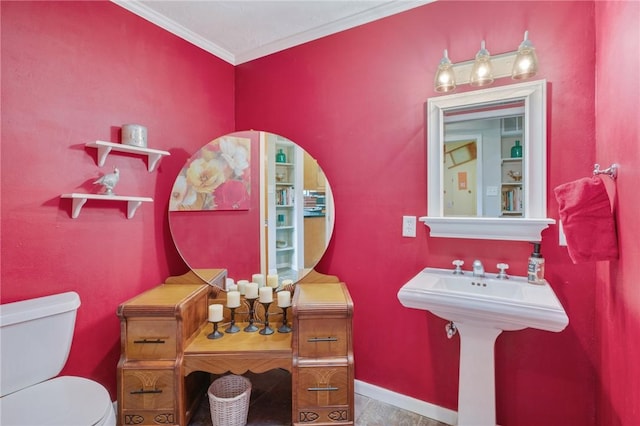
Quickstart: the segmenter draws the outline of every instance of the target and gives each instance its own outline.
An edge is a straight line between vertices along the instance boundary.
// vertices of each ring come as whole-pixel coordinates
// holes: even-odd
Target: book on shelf
[[[293,205],[294,201],[294,187],[288,187],[286,188],[281,188],[276,191],[276,205],[282,206],[286,206]]]
[[[522,187],[518,186],[512,187],[503,187],[502,192],[502,204],[501,208],[503,212],[508,213],[523,213],[523,192]]]

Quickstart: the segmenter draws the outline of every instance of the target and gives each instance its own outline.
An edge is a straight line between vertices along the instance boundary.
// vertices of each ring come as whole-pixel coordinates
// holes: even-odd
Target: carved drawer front
[[[127,425],[178,425],[177,420],[173,410],[150,411],[138,410],[125,410],[123,414],[123,420],[118,424]]]
[[[298,407],[320,407],[342,405],[347,405],[349,401],[348,376],[348,366],[338,366],[334,367],[298,367]]]
[[[128,359],[150,360],[171,359],[176,359],[176,346],[177,326],[175,321],[171,320],[163,320],[155,318],[131,319],[127,322],[127,332],[126,353]]]
[[[153,410],[164,409],[173,410],[175,394],[173,370],[130,369],[132,370],[123,370],[123,392],[124,404],[123,409],[128,410]]]
[[[298,355],[301,357],[310,357],[314,358],[338,356],[346,356],[348,344],[347,335],[347,324],[345,319],[325,319],[321,320],[313,319],[301,319],[299,322],[299,346]]]
[[[344,425],[354,425],[348,404],[343,406],[325,407],[308,407],[299,409],[295,414],[294,412],[295,420],[294,425],[309,424],[318,424],[325,425],[329,424]]]

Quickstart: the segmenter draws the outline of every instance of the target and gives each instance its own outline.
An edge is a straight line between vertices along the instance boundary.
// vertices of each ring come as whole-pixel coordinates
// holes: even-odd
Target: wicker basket
[[[213,426],[242,426],[246,425],[247,421],[251,390],[251,382],[246,378],[242,376],[230,374],[217,379],[211,384],[208,390],[208,396],[210,404],[210,409]]]

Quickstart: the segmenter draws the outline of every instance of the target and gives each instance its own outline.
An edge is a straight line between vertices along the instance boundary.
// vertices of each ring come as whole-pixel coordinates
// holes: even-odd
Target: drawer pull
[[[133,343],[136,344],[164,344],[166,340],[158,339],[151,340],[145,339],[141,340],[134,340]]]
[[[159,394],[163,392],[164,391],[156,389],[152,390],[148,390],[140,389],[141,390],[132,391],[129,393],[133,395],[136,394]]]
[[[306,390],[311,391],[337,391],[340,389],[337,387],[333,387],[329,386],[331,387],[310,387]]]
[[[328,337],[324,338],[318,337],[313,337],[315,338],[310,338],[306,341],[311,342],[333,342],[338,341],[338,338],[336,337]]]

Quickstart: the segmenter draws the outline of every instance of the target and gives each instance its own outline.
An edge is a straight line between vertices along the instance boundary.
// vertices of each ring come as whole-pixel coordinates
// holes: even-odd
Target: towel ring
[[[617,171],[619,166],[615,163],[608,168],[603,170],[600,169],[600,164],[596,164],[594,165],[593,176],[603,174],[607,175],[612,178],[610,179],[616,180],[617,176]]]

